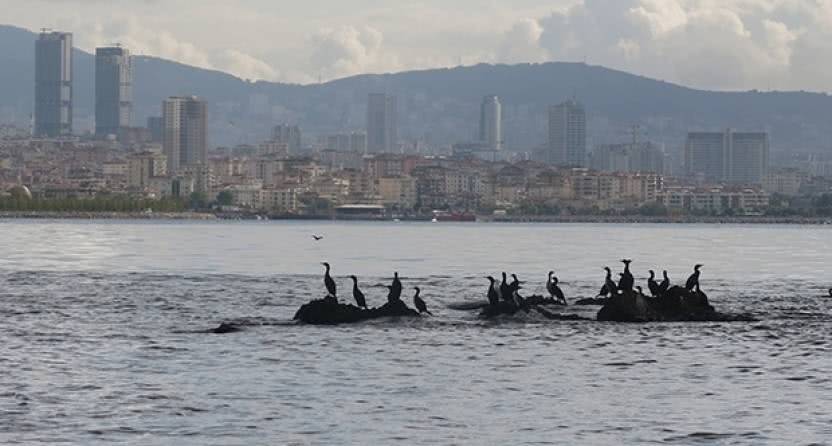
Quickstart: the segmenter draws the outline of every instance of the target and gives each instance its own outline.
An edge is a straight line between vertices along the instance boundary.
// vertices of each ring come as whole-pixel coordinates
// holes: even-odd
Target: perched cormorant
[[[636,291],[638,295],[646,297],[643,293],[643,288],[640,286],[635,286]]]
[[[700,269],[705,265],[697,264],[694,268],[694,272],[688,279],[686,283],[686,288],[688,292],[693,291],[695,288],[697,292],[700,290],[699,285]]]
[[[336,285],[334,281],[330,275],[330,263],[324,262],[321,264],[324,265],[326,269],[325,271],[324,282],[328,293],[328,297],[333,297],[331,298],[337,299],[337,290]]]
[[[520,285],[524,282],[520,282],[516,274],[511,274],[511,276],[513,280],[511,284],[509,285],[512,287],[517,287],[519,290]]]
[[[655,297],[661,294],[660,287],[659,283],[655,279],[655,273],[653,270],[649,270],[650,276],[648,280],[648,288],[652,296]]]
[[[512,301],[512,292],[510,287],[507,282],[507,276],[506,272],[502,272],[502,281],[499,288],[500,293],[500,297],[504,300],[510,302]]]
[[[394,272],[394,277],[390,289],[390,294],[387,298],[391,301],[396,300],[400,300],[402,291],[402,285],[400,281],[398,276],[398,272]]]
[[[832,289],[831,287],[828,291],[829,293],[829,297],[832,297]]]
[[[366,300],[364,294],[360,290],[358,286],[358,278],[354,275],[348,276],[353,280],[354,284],[353,289],[353,296],[355,300],[358,307],[367,308]]]
[[[414,304],[420,314],[425,313],[429,315],[433,316],[431,312],[427,308],[426,304],[420,296],[420,287],[413,287],[416,292],[413,299]]]
[[[629,269],[629,265],[633,261],[628,259],[624,259],[620,261],[625,264],[624,271],[621,275],[621,278],[618,285],[618,288],[623,291],[632,291],[634,283],[634,278]]]
[[[663,273],[663,280],[659,285],[659,293],[660,295],[664,295],[668,290],[670,286],[670,281],[666,270],[664,270]]]
[[[550,293],[556,300],[558,302],[566,306],[568,303],[563,292],[558,285],[559,281],[558,277],[553,277],[551,281],[551,288]]]
[[[486,277],[490,283],[487,295],[488,297],[489,303],[491,306],[495,306],[499,304],[500,297],[499,290],[496,280],[491,276]]]
[[[554,292],[552,276],[554,275],[554,271],[549,271],[546,286],[547,291],[550,295],[550,297],[554,298],[555,296],[555,292]]]
[[[605,283],[601,290],[600,296],[605,296],[610,295],[611,298],[616,295],[618,289],[616,283],[612,279],[612,275],[610,267],[604,267],[606,274]]]

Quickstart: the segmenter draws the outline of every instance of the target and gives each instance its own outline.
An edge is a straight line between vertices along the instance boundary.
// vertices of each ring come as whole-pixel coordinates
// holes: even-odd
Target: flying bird
[[[313,233],[312,237],[315,241],[319,241],[323,239],[325,237],[318,235],[314,235]]]

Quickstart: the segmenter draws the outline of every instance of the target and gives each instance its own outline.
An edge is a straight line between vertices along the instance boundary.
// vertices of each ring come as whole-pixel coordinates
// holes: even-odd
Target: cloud
[[[310,38],[311,54],[309,61],[309,69],[327,79],[375,71],[383,71],[396,69],[398,65],[396,58],[384,52],[384,35],[378,30],[368,26],[357,27],[351,26],[341,26],[333,29],[324,29],[316,33]]]
[[[564,11],[557,11],[538,19],[518,21],[506,35],[505,40],[494,52],[498,61],[514,62],[516,53],[531,61],[540,60],[542,53],[552,60],[585,61],[698,87],[722,89],[772,88],[791,89],[806,85],[822,90],[832,90],[832,47],[830,31],[832,27],[832,2],[800,0],[585,0]],[[505,42],[520,42],[521,51],[505,51],[513,45]]]
[[[541,62],[547,60],[549,56],[548,52],[540,46],[540,39],[543,33],[543,29],[539,22],[534,19],[526,18],[514,24],[509,30],[504,33],[497,55],[497,59],[501,62],[507,63],[530,62]]]

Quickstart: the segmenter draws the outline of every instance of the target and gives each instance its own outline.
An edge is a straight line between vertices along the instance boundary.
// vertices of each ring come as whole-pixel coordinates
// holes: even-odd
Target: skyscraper
[[[72,77],[72,33],[50,32],[43,31],[35,44],[35,119],[34,132],[36,136],[55,137],[70,135],[72,131],[73,100]]]
[[[692,132],[688,134],[685,149],[685,165],[686,173],[692,177],[698,177],[705,181],[714,183],[723,182],[738,184],[760,184],[768,172],[769,164],[769,141],[768,134],[764,132],[738,132],[728,129],[722,132]]]
[[[171,97],[163,102],[163,120],[164,124],[163,137],[164,152],[167,157],[168,173],[172,175],[178,173],[180,169],[206,163],[207,151],[207,106],[203,100],[193,97]]]
[[[394,152],[398,141],[397,124],[397,104],[396,97],[378,93],[372,93],[368,96],[367,119],[367,151],[372,153],[387,152]]]
[[[502,123],[501,104],[498,96],[485,96],[481,106],[481,110],[479,136],[479,140],[483,142],[493,151],[498,151],[502,149]]]
[[[557,165],[579,167],[585,165],[586,151],[586,115],[584,106],[572,99],[559,105],[550,107],[549,112],[549,152],[547,162]]]
[[[119,46],[96,48],[95,98],[96,136],[119,135],[119,130],[130,126],[132,110],[132,89],[133,71],[131,57],[128,50]]]
[[[287,144],[290,154],[297,154],[301,149],[302,134],[299,126],[295,125],[282,124],[274,127],[272,131],[272,140],[280,143]]]

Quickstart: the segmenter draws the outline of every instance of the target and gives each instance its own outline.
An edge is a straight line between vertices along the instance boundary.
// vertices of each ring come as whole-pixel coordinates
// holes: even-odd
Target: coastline
[[[724,216],[720,217],[706,216],[597,216],[593,215],[583,216],[500,216],[482,215],[477,217],[476,223],[554,223],[573,224],[578,223],[601,224],[726,224],[807,225],[832,225],[832,218],[824,217],[808,217]],[[34,211],[2,211],[0,215],[0,220],[34,219],[51,220],[185,220],[208,221],[231,220],[274,220],[278,221],[293,220],[316,221],[398,221],[391,218],[364,218],[358,217],[342,218],[326,215],[313,216],[281,215],[267,217],[251,214],[196,212],[59,212]],[[429,222],[430,218],[402,218],[401,221],[414,221]],[[457,222],[462,224],[475,222]]]

